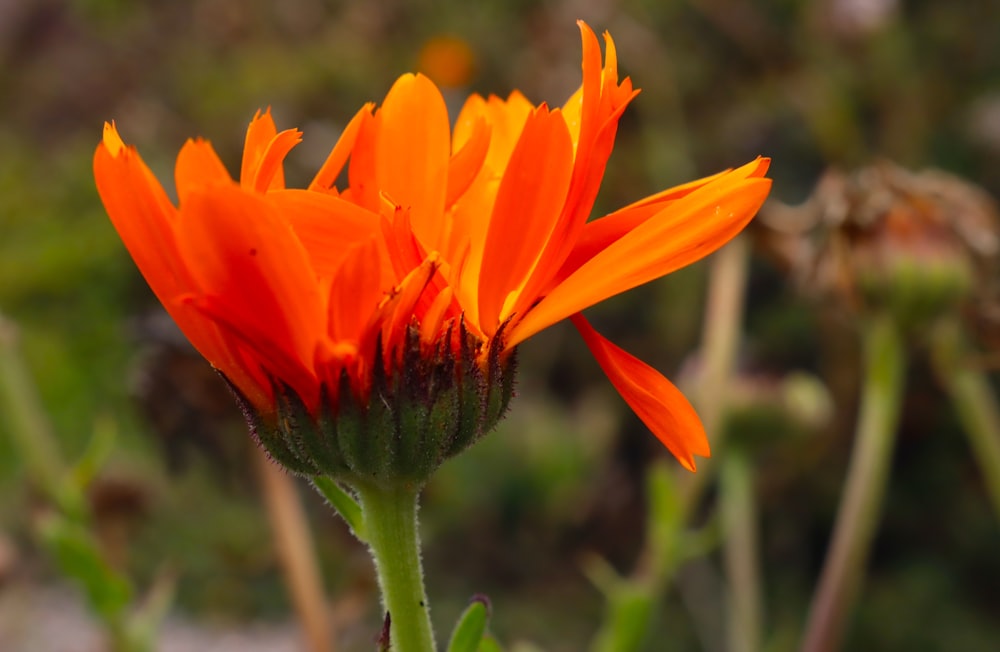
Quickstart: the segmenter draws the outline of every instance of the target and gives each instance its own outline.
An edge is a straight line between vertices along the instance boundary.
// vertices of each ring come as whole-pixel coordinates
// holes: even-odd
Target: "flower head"
[[[511,395],[514,351],[519,343],[554,323],[570,318],[623,398],[687,468],[694,470],[694,455],[709,455],[704,432],[690,404],[662,375],[601,337],[580,314],[583,309],[698,260],[736,235],[757,211],[769,190],[766,159],[653,195],[608,215],[588,221],[624,109],[637,93],[628,78],[619,81],[614,43],[607,34],[604,65],[596,35],[583,23],[583,85],[562,107],[536,106],[516,91],[507,98],[470,96],[452,127],[441,92],[423,75],[402,75],[378,108],[367,104],[354,117],[307,189],[285,189],[281,163],[302,135],[294,130],[278,132],[269,113],[258,114],[249,126],[239,180],[233,180],[206,141],[190,140],[181,150],[176,164],[177,207],[169,199],[132,147],[125,146],[113,125],[108,125],[94,160],[98,189],[111,218],[148,283],[189,339],[238,391],[265,446],[288,467],[306,473],[408,475],[418,479],[480,436],[501,416]],[[334,184],[346,165],[348,184],[340,189]]]

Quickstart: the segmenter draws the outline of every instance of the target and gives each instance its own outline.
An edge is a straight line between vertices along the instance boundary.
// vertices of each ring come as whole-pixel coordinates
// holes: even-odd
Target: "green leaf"
[[[464,611],[454,629],[446,652],[478,652],[481,648],[489,616],[487,605],[484,601],[474,600]]]
[[[494,637],[487,635],[482,639],[476,652],[503,652],[501,647]]]
[[[314,487],[342,517],[359,540],[365,541],[365,532],[363,512],[358,502],[333,479],[323,476],[315,476],[311,478]]]

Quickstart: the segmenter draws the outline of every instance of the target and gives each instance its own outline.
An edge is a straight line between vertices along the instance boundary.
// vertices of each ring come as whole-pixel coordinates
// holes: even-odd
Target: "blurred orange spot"
[[[475,55],[472,49],[466,41],[454,36],[443,35],[431,38],[424,45],[420,53],[418,63],[418,69],[442,87],[461,87],[467,85],[474,75],[476,66]]]

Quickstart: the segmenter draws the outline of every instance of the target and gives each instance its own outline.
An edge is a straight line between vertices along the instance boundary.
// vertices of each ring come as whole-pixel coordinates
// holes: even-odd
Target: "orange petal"
[[[358,135],[364,122],[372,117],[371,113],[374,106],[372,103],[367,103],[355,115],[343,130],[340,137],[329,155],[309,186],[309,190],[327,190],[333,186],[341,172],[357,140]]]
[[[421,341],[426,345],[433,343],[437,337],[446,318],[452,312],[454,294],[451,287],[445,286],[429,306],[425,314],[421,315],[420,334]]]
[[[285,185],[284,181],[283,162],[289,151],[302,141],[301,131],[290,129],[281,132],[271,139],[258,161],[250,186],[258,192],[262,193],[272,189],[283,189]]]
[[[329,335],[334,341],[348,340],[358,343],[362,338],[364,328],[391,287],[382,287],[380,282],[381,276],[381,250],[374,238],[370,238],[354,245],[345,255],[341,265],[334,276],[330,291],[329,308]]]
[[[513,152],[500,185],[490,221],[482,262],[479,284],[479,324],[486,333],[491,335],[506,316],[502,313],[509,294],[519,289],[546,245],[563,206],[572,174],[572,145],[567,127],[559,111],[550,111],[543,105],[531,115]]]
[[[440,265],[439,256],[432,254],[417,267],[413,269],[383,301],[369,323],[373,326],[380,326],[381,340],[387,361],[392,354],[401,354],[403,341],[406,331],[415,321],[419,321],[419,315],[427,311],[417,312],[418,303],[432,305],[437,296],[438,286],[433,281],[437,275],[437,271]],[[371,335],[376,336],[379,332],[372,330]],[[363,348],[367,348],[368,344],[362,343]]]
[[[573,110],[567,120],[574,119],[578,122],[572,180],[563,211],[553,230],[548,244],[517,302],[512,308],[514,313],[522,313],[535,303],[544,290],[551,286],[552,279],[562,267],[580,236],[597,196],[608,159],[613,149],[619,120],[627,105],[635,95],[628,79],[618,86],[616,53],[612,39],[606,34],[606,65],[601,69],[600,51],[596,36],[585,23],[579,21],[583,46],[583,83],[579,92],[568,103]]]
[[[409,209],[414,231],[427,250],[440,249],[444,222],[443,216],[448,180],[448,170],[451,151],[451,133],[447,109],[441,93],[429,79],[422,75],[403,75],[391,88],[379,112],[382,119],[376,143],[376,161],[379,189],[399,205]]]
[[[582,74],[583,78],[580,91],[580,124],[576,142],[585,144],[589,149],[589,144],[598,127],[599,118],[598,113],[601,106],[602,78],[601,52],[596,36],[590,27],[582,20],[577,22],[581,33],[582,51]]]
[[[175,183],[180,201],[182,204],[190,191],[207,185],[219,183],[232,183],[232,178],[222,162],[208,141],[201,139],[189,139],[179,152],[175,167]]]
[[[470,96],[460,112],[455,124],[454,135],[454,143],[456,147],[463,146],[473,134],[479,119],[485,119],[491,128],[490,144],[485,166],[499,174],[506,166],[512,152],[517,143],[525,123],[536,107],[519,92],[514,90],[506,100],[491,95],[486,101],[479,95]]]
[[[586,222],[567,259],[553,281],[553,285],[562,281],[585,262],[617,240],[665,208],[672,202],[719,178],[731,171],[727,170],[714,175],[680,185],[657,193],[600,218]]]
[[[448,171],[448,182],[445,206],[450,207],[466,192],[480,172],[488,152],[490,140],[490,128],[487,122],[481,117],[476,119],[469,138],[451,158]]]
[[[373,212],[380,212],[381,200],[377,170],[376,145],[383,119],[382,111],[377,111],[374,115],[362,121],[350,157],[348,172],[349,187],[342,192],[341,196]]]
[[[369,238],[379,230],[380,216],[344,199],[323,192],[293,189],[273,191],[267,194],[267,200],[273,204],[291,227],[308,253],[311,266],[319,276],[330,276],[340,267],[346,254],[357,244]]]
[[[296,130],[288,130],[278,133],[269,109],[263,113],[257,111],[247,130],[241,166],[240,182],[243,187],[263,192],[273,188],[284,188],[284,179],[282,163],[288,152],[301,141],[301,133]]]
[[[190,285],[178,252],[174,231],[176,210],[159,183],[134,149],[123,144],[113,125],[106,124],[104,141],[96,148],[93,165],[97,189],[112,222],[140,271],[160,300],[165,303],[178,293],[188,289]]]
[[[314,414],[319,405],[320,395],[319,381],[312,366],[299,359],[281,342],[275,340],[262,324],[240,318],[228,309],[231,304],[230,298],[217,295],[206,294],[202,295],[186,295],[178,298],[178,302],[189,310],[198,312],[204,320],[213,324],[230,345],[245,351],[254,364],[265,371],[270,381],[278,381],[292,388]],[[274,410],[273,397],[259,407],[269,410]],[[267,389],[268,397],[272,390]]]
[[[94,165],[95,178],[99,193],[111,220],[149,286],[190,342],[210,363],[221,371],[259,408],[265,409],[270,400],[270,390],[259,369],[248,361],[238,348],[224,338],[215,325],[196,311],[177,302],[177,297],[193,290],[194,283],[181,256],[174,230],[177,220],[176,210],[155,178],[134,149],[124,145],[113,125],[106,125],[104,139],[95,152]]]
[[[178,226],[178,240],[192,275],[198,285],[196,306],[224,326],[242,333],[248,345],[274,359],[261,358],[261,364],[281,379],[293,385],[305,398],[312,390],[312,379],[302,369],[312,364],[317,344],[325,331],[325,302],[321,297],[307,253],[290,228],[266,199],[232,186],[191,193],[188,201],[182,209]]]
[[[770,179],[745,178],[748,171],[758,168],[755,161],[672,203],[594,256],[556,287],[521,319],[511,331],[507,346],[513,346],[548,326],[605,299],[660,277],[696,261],[719,248],[743,229],[759,208],[770,191]]]
[[[245,138],[244,147],[241,165],[240,178],[241,183],[247,186],[251,184],[256,172],[260,165],[260,161],[270,142],[277,135],[277,130],[269,109],[263,112],[258,110],[248,126]]]
[[[626,402],[653,433],[668,449],[687,470],[694,472],[696,468],[694,456],[709,457],[710,452],[708,441],[702,424],[689,401],[673,384],[657,371],[645,363],[611,343],[595,331],[581,314],[574,314],[571,319],[607,376]]]

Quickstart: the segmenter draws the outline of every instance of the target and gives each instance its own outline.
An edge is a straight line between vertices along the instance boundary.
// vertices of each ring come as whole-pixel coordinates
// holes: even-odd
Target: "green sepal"
[[[376,339],[370,384],[363,397],[346,371],[341,371],[335,392],[324,384],[315,415],[291,387],[273,378],[274,410],[266,414],[260,413],[230,384],[246,417],[251,433],[275,461],[294,473],[311,477],[324,476],[355,486],[359,483],[422,485],[444,461],[464,450],[490,431],[504,414],[514,393],[515,352],[504,352],[500,332],[492,339],[484,361],[480,344],[459,319],[457,334],[452,326],[435,343],[422,343],[418,327],[410,326],[398,350],[384,351],[381,339]]]

